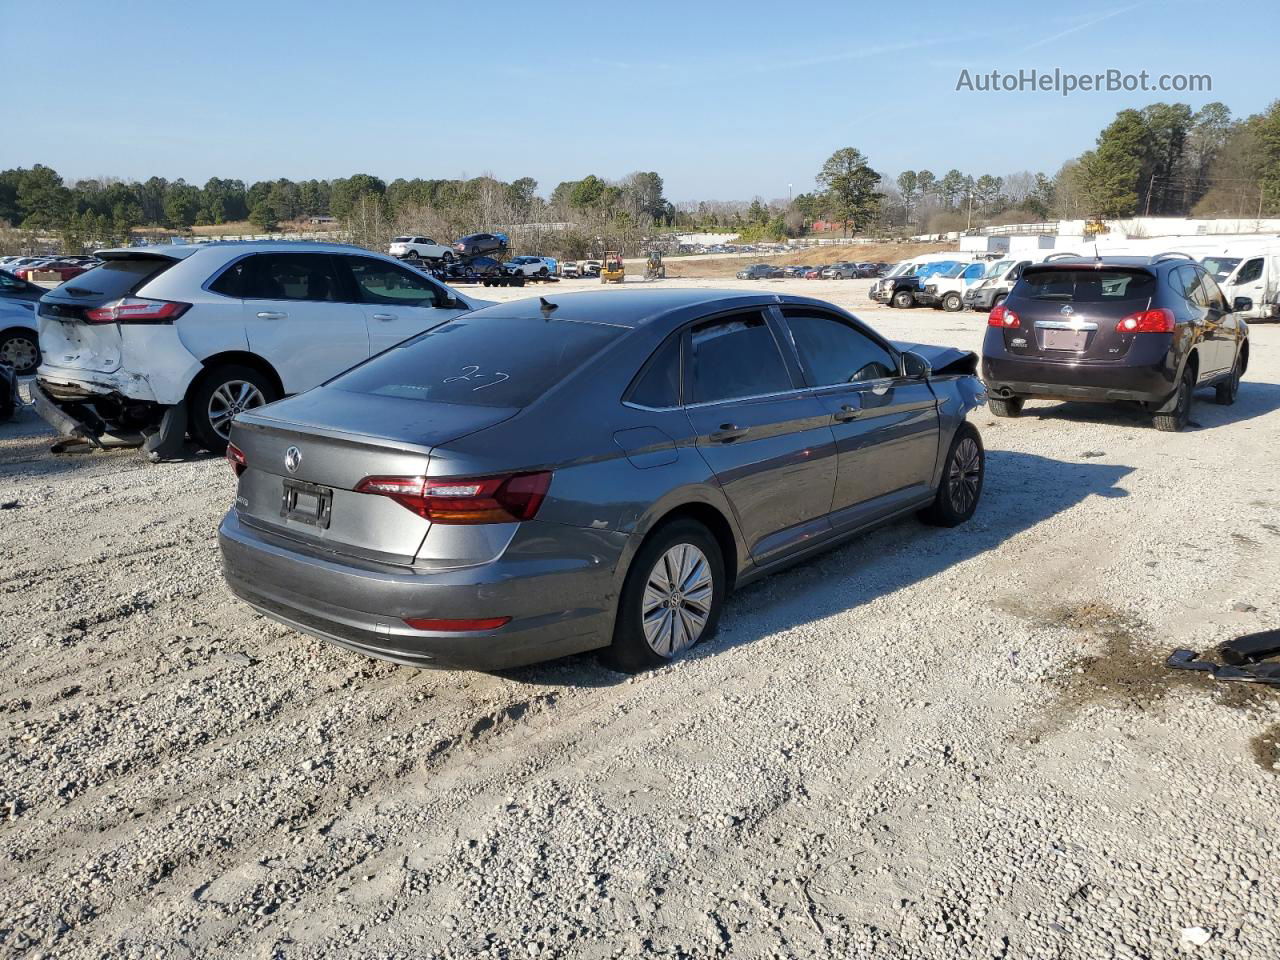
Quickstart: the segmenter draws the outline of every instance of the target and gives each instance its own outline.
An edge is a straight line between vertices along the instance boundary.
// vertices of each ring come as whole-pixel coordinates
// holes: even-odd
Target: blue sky
[[[1117,5],[1081,0],[1068,4],[899,4],[618,3],[612,22],[598,3],[497,3],[171,2],[59,3],[57,17],[44,21],[28,7],[9,0],[0,37],[0,78],[9,117],[0,145],[0,168],[44,162],[68,176],[181,177],[200,184],[213,175],[245,179],[335,177],[363,171],[382,177],[533,176],[545,196],[560,180],[652,169],[664,176],[669,200],[774,198],[811,188],[814,174],[831,151],[852,144],[887,176],[908,168],[1002,174],[1024,169],[1049,171],[1088,146],[1117,110],[1163,99],[1199,104],[1221,99],[1239,116],[1257,112],[1280,95],[1274,71],[1275,2],[1246,2],[1213,7],[1198,0]],[[1082,74],[1107,70],[1212,74],[1213,93],[979,93],[954,90],[962,68],[973,73],[1057,68]]]

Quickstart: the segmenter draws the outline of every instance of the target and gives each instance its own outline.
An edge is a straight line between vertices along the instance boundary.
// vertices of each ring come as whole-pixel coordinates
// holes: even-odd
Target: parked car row
[[[11,256],[0,258],[0,269],[24,280],[30,280],[37,275],[55,275],[59,282],[63,282],[84,272],[96,265],[98,261],[94,257],[71,256],[24,257]]]
[[[389,246],[389,254],[395,258],[413,261],[437,261],[447,264],[463,258],[494,254],[501,256],[509,248],[509,237],[502,233],[477,233],[464,236],[451,244],[442,244],[429,237],[421,235],[396,236]]]
[[[824,279],[847,279],[859,277],[876,277],[889,268],[889,264],[868,262],[860,263],[842,261],[823,266],[793,265],[782,267],[764,263],[751,265],[739,271],[735,276],[739,279],[766,279],[789,278]]]

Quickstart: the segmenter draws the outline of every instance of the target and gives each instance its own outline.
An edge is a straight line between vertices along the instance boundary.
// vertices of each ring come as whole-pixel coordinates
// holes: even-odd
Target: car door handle
[[[381,321],[393,321],[397,319],[396,315],[382,313],[373,314],[373,319]]]
[[[748,433],[749,428],[741,428],[732,423],[720,424],[720,428],[709,436],[713,441],[721,443],[727,443],[735,441]]]
[[[257,313],[258,319],[273,320],[285,319],[289,316],[286,312],[268,311],[262,311]]]
[[[833,414],[834,419],[840,422],[846,422],[854,420],[860,417],[862,413],[861,409],[847,404],[841,406],[839,410]]]

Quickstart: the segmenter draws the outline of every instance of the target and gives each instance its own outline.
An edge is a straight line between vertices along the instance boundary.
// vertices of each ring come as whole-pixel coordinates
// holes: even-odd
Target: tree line
[[[249,221],[262,232],[272,232],[285,222],[314,217],[334,217],[355,242],[379,248],[394,233],[423,233],[447,240],[469,232],[506,228],[524,242],[564,256],[584,256],[610,244],[630,250],[660,230],[732,230],[747,240],[780,240],[805,233],[815,221],[833,221],[845,232],[908,233],[959,230],[1002,222],[1168,215],[1259,217],[1280,215],[1280,103],[1238,120],[1222,102],[1194,110],[1182,103],[1159,103],[1122,111],[1099,133],[1094,147],[1065,162],[1055,175],[1025,170],[1001,175],[907,169],[894,178],[883,177],[854,146],[835,151],[815,174],[816,189],[785,199],[673,204],[665,198],[663,178],[655,171],[638,171],[616,180],[594,175],[558,183],[544,199],[529,176],[506,182],[489,175],[463,179],[382,179],[364,172],[337,179],[243,181],[214,177],[199,185],[154,176],[142,182],[101,177],[68,183],[50,166],[0,170],[0,222],[43,241],[56,235],[64,252],[123,242],[140,226],[182,231],[198,226]]]

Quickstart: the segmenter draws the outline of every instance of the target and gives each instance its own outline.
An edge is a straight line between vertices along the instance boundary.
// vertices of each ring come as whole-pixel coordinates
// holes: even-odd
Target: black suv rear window
[[[1072,270],[1027,268],[1015,292],[1021,297],[1059,302],[1101,303],[1149,298],[1155,294],[1156,284],[1154,275],[1144,270],[1122,270],[1094,269]]]
[[[604,324],[536,318],[482,318],[461,317],[404,342],[329,382],[328,386],[348,392],[471,405],[510,407],[527,406],[625,332],[624,328]]]
[[[96,306],[128,295],[173,265],[176,261],[168,258],[146,257],[115,260],[110,260],[74,278],[57,289],[57,296],[86,301],[95,301]]]

